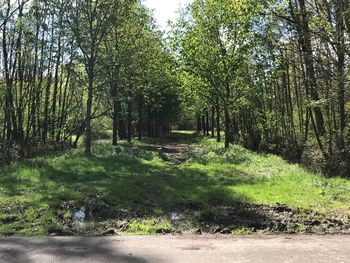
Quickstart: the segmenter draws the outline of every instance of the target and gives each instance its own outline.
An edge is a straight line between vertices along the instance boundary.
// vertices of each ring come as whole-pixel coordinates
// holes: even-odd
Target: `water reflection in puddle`
[[[170,214],[171,220],[173,221],[177,221],[181,219],[181,216],[178,214],[174,212]]]
[[[85,207],[81,207],[80,210],[74,213],[74,221],[73,226],[78,230],[84,230],[82,231],[90,230],[94,229],[95,225],[93,221],[87,221],[86,213],[86,209]]]
[[[78,223],[81,222],[83,222],[85,218],[85,207],[81,207],[80,210],[74,213],[74,221]]]

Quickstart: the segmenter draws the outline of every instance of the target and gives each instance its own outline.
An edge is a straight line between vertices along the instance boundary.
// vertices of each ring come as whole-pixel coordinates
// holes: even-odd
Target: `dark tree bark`
[[[219,103],[216,103],[216,121],[217,137],[217,142],[220,143],[221,141],[221,129],[220,112],[220,107]]]
[[[206,111],[206,116],[205,114],[206,122],[206,135],[209,136],[210,134],[209,135],[210,131],[210,127],[209,118],[209,113],[210,112]]]
[[[199,115],[197,118],[197,123],[196,121],[197,125],[197,132],[200,133],[202,129],[201,119]]]
[[[128,108],[127,113],[128,117],[127,118],[127,140],[130,144],[131,143],[132,137],[132,103],[130,102],[128,102]]]
[[[141,96],[138,100],[138,140],[141,140],[142,138],[143,122],[143,100]]]
[[[118,143],[118,125],[119,119],[118,117],[119,113],[119,109],[118,100],[115,98],[113,101],[113,128],[112,143],[115,147]]]
[[[307,88],[308,94],[312,100],[317,101],[320,99],[318,90],[316,77],[315,72],[313,52],[311,38],[311,33],[309,25],[309,16],[306,5],[305,0],[298,0],[299,5],[300,9],[300,15],[295,13],[295,8],[290,0],[290,8],[292,16],[296,24],[296,27],[298,31],[299,40],[304,56],[306,71],[306,77],[305,81]],[[325,128],[323,115],[320,107],[316,106],[313,109],[315,116],[315,121],[318,134],[323,135],[325,132]]]
[[[212,106],[211,121],[211,137],[214,138],[215,138],[215,108],[216,107]]]
[[[339,115],[339,122],[340,130],[338,146],[340,150],[343,150],[345,146],[344,141],[344,133],[346,125],[345,102],[345,54],[346,50],[345,43],[345,37],[344,32],[345,34],[344,13],[344,5],[345,5],[343,0],[335,0],[336,20],[336,24],[337,22],[336,29],[337,33],[336,34],[337,38],[336,49],[338,59],[337,64],[337,79],[338,93]]]
[[[228,110],[226,106],[224,108],[225,130],[225,149],[228,149],[230,144],[231,139],[230,136],[231,135],[230,128],[230,119]]]
[[[88,76],[88,95],[86,104],[86,108],[85,123],[86,128],[85,149],[85,154],[87,155],[91,155],[92,137],[92,129],[91,125],[92,109],[93,92],[94,82],[94,70],[93,61],[89,61],[87,68]]]
[[[202,115],[201,119],[202,127],[202,132],[205,137],[206,134],[206,120],[205,115]]]

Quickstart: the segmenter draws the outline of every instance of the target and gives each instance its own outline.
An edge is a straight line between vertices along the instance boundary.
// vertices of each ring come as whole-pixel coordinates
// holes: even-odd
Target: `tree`
[[[239,69],[244,62],[246,57],[249,52],[252,41],[253,31],[251,25],[251,20],[258,7],[254,7],[253,3],[248,1],[212,1],[194,1],[190,8],[190,18],[188,22],[183,24],[187,27],[183,39],[182,46],[180,51],[188,70],[206,81],[210,88],[206,96],[214,98],[212,104],[219,113],[219,108],[223,107],[225,130],[225,148],[229,148],[229,143],[232,142],[237,134],[233,134],[235,129],[232,129],[232,123],[231,118],[232,112],[236,111],[235,105],[240,98],[242,92],[240,82]]]
[[[93,95],[94,91],[95,71],[101,44],[108,33],[113,19],[114,12],[117,7],[117,1],[81,0],[77,0],[75,1],[66,1],[66,10],[69,11],[66,19],[75,37],[77,45],[82,53],[82,62],[84,65],[86,73],[88,77],[88,92],[86,106],[86,111],[85,124],[86,128],[85,149],[86,154],[91,154],[92,132],[91,121],[92,117]]]

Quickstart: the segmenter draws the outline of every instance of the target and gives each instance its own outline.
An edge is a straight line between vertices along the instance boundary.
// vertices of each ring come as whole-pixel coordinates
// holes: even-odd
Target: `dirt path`
[[[148,144],[147,143],[146,149],[152,151],[157,151],[160,157],[164,160],[170,164],[177,165],[181,164],[182,163],[187,159],[189,151],[190,151],[190,145],[186,143],[180,142],[177,137],[173,138],[169,138],[158,143]]]
[[[326,262],[350,262],[350,236],[266,236],[268,237],[250,236],[225,237],[219,236],[186,236],[182,237],[172,236],[155,236],[151,237],[115,237],[93,238],[66,237],[48,238],[0,238],[0,262],[10,263],[15,262],[24,262],[28,263],[35,262],[72,262],[76,263],[83,262],[136,262],[152,262],[156,263],[169,262],[174,263],[199,262],[203,263],[234,262],[267,262],[271,263],[278,262],[305,262],[310,263],[315,262],[319,263]]]
[[[178,165],[186,161],[188,154],[190,150],[190,143],[185,143],[182,137],[175,134],[168,137],[159,138],[157,142],[147,143],[143,146],[146,150],[151,151],[158,152],[159,156],[165,161],[170,164],[174,165]],[[101,139],[96,141],[95,139],[94,144],[107,144],[111,142],[111,139]],[[187,139],[188,138],[194,135],[181,136]]]

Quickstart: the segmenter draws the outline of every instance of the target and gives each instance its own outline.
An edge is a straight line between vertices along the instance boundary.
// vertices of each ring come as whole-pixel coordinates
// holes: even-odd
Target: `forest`
[[[196,109],[198,120],[198,130],[211,120],[220,131],[221,125],[225,131],[225,148],[231,143],[239,143],[250,149],[271,152],[282,155],[287,159],[298,162],[304,161],[310,164],[315,161],[323,168],[324,172],[336,171],[349,176],[349,122],[348,65],[350,21],[349,17],[350,7],[346,1],[319,1],[291,0],[289,1],[194,1],[180,24],[175,27],[173,36],[180,54],[178,60],[183,69],[180,78],[184,85],[195,91]]]
[[[327,173],[331,171],[346,175],[349,171],[349,146],[350,142],[349,117],[350,106],[348,93],[350,13],[349,3],[340,0],[324,1],[291,0],[287,1],[238,1],[195,1],[181,12],[181,18],[164,37],[148,9],[139,1],[111,1],[17,0],[2,0],[0,20],[1,38],[0,148],[1,163],[8,163],[13,159],[31,156],[39,152],[56,150],[76,146],[80,140],[84,141],[86,154],[90,154],[92,141],[100,136],[111,136],[115,145],[118,138],[130,140],[135,137],[141,139],[143,135],[158,137],[174,128],[193,129],[217,136],[219,142],[223,130],[226,149],[231,144],[239,143],[250,149],[278,154],[294,162],[303,162]]]
[[[26,189],[35,192],[37,182],[45,184],[52,179],[56,182],[41,189],[60,189],[52,202],[60,203],[65,194],[80,201],[73,205],[75,209],[86,201],[88,190],[79,184],[87,180],[94,184],[98,174],[122,172],[124,168],[139,173],[149,160],[157,150],[161,159],[171,164],[157,163],[164,173],[159,182],[153,178],[157,173],[150,172],[155,188],[161,182],[166,183],[166,176],[178,176],[176,171],[165,165],[186,165],[179,170],[185,176],[199,176],[199,170],[208,175],[214,173],[212,168],[198,168],[212,157],[212,162],[226,162],[231,172],[235,169],[240,179],[248,184],[237,169],[246,169],[248,174],[254,173],[258,175],[288,174],[288,178],[276,183],[276,198],[262,196],[251,198],[257,203],[277,204],[282,200],[289,206],[313,209],[312,202],[317,202],[316,207],[342,208],[348,198],[346,191],[350,186],[346,178],[350,176],[350,2],[342,0],[194,0],[179,11],[179,20],[169,23],[169,31],[163,32],[158,26],[152,12],[139,0],[0,0],[0,180],[3,185],[30,184],[20,188],[3,190],[20,195]],[[191,185],[205,192],[191,192],[191,202],[203,202],[201,194],[212,194],[216,204],[234,202],[241,197],[222,199],[228,189],[214,188],[191,177]],[[156,207],[182,206],[190,191],[179,178],[174,184],[181,188],[180,196],[174,195],[170,201],[165,197],[161,205],[152,199]],[[284,191],[297,191],[300,198],[303,187],[310,190],[302,205],[278,195]],[[185,144],[163,146],[164,138],[175,138]],[[117,160],[105,157],[108,148],[125,157]],[[212,219],[212,211],[206,206],[214,200],[210,199],[203,209],[204,218]],[[52,209],[48,217],[58,217],[50,202],[42,209]],[[218,167],[215,176],[225,176],[229,171]],[[122,182],[110,180],[113,184],[109,198]],[[137,198],[126,190],[120,200]],[[238,192],[254,196],[255,192],[243,187]],[[136,187],[139,179],[133,177],[127,187]],[[182,152],[190,153],[189,164],[183,160]],[[73,217],[66,207],[61,207],[68,219]],[[75,189],[67,188],[72,181],[80,185]],[[259,181],[266,194],[269,190],[264,181]],[[252,161],[245,168],[240,166],[248,160]],[[143,227],[134,225],[136,233]],[[318,200],[318,194],[325,195],[324,199]],[[73,192],[79,192],[83,195],[78,198]],[[246,225],[237,223],[245,231]],[[163,224],[159,231],[167,231]],[[143,150],[152,152],[149,157]]]
[[[169,129],[178,111],[177,81],[173,61],[162,40],[161,32],[157,31],[149,11],[139,1],[8,1],[1,2],[1,29],[2,33],[1,72],[1,146],[4,162],[10,161],[14,155],[27,156],[47,148],[57,149],[68,146],[75,146],[83,135],[87,154],[91,154],[91,141],[100,132],[113,129],[113,142],[117,144],[117,136],[130,141],[136,130],[140,138],[144,129],[152,136],[159,136],[161,132]]]

